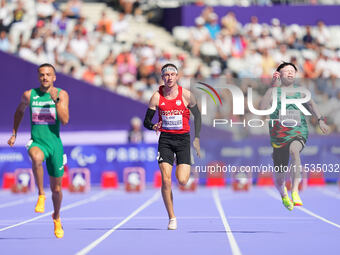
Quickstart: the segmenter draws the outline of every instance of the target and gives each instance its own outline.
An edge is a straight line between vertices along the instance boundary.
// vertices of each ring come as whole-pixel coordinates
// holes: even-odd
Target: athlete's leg
[[[64,236],[64,232],[62,226],[60,218],[60,209],[63,195],[62,194],[62,186],[61,188],[62,181],[62,177],[54,177],[50,176],[50,186],[52,193],[52,197],[54,209],[54,213],[52,215],[53,220],[54,224],[54,231],[55,235],[57,238],[61,238]]]
[[[296,140],[294,140],[290,145],[289,151],[291,156],[291,165],[292,185],[292,192],[298,192],[299,183],[301,182],[301,165],[300,152],[303,148],[303,146],[300,141]]]
[[[274,148],[273,154],[273,158],[275,171],[274,175],[275,181],[275,185],[281,196],[281,197],[285,197],[287,194],[285,187],[285,183],[287,171],[286,171],[288,166],[289,160],[289,155],[288,148],[282,147],[284,148]]]
[[[172,168],[173,166],[166,162],[161,162],[163,163],[159,163],[160,169],[162,176],[162,185],[161,190],[163,199],[169,218],[169,219],[174,218],[175,218],[175,216],[173,208],[173,198],[171,186],[171,176]]]
[[[52,193],[52,197],[54,209],[54,219],[59,219],[60,217],[60,209],[63,195],[62,192],[62,186],[61,188],[62,181],[62,177],[54,177],[50,176],[50,186]]]
[[[178,164],[176,168],[176,176],[178,181],[180,185],[186,185],[190,177],[191,167],[190,165],[186,164]]]
[[[45,193],[43,187],[43,168],[42,164],[44,159],[44,154],[42,150],[38,147],[34,146],[36,147],[31,147],[29,150],[29,155],[32,160],[32,167],[35,179],[36,184],[38,188],[39,195],[45,195]]]

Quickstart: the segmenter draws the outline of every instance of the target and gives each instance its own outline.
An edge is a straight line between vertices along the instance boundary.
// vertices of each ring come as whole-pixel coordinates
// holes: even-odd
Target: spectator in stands
[[[272,75],[275,68],[276,64],[272,57],[269,53],[267,49],[264,49],[262,55],[262,65],[261,63],[262,69],[262,73],[261,77],[264,78],[270,78]]]
[[[9,52],[10,48],[10,42],[7,35],[7,32],[3,30],[4,31],[0,31],[0,50],[5,52]]]
[[[11,11],[7,4],[6,0],[0,0],[0,31],[6,30],[4,31],[9,32],[9,24],[10,26],[12,16]]]
[[[54,0],[37,0],[36,6],[36,10],[37,14],[39,20],[51,20],[53,15],[55,11],[55,9],[53,5]]]
[[[255,39],[259,37],[261,35],[262,31],[262,26],[258,23],[258,19],[257,16],[252,16],[251,18],[251,22],[245,25],[244,29],[245,33],[249,34],[250,35],[250,39]]]
[[[240,25],[236,18],[235,14],[233,12],[229,12],[222,18],[221,22],[222,26],[222,30],[225,29],[227,30],[230,35],[233,35],[239,31]]]
[[[306,33],[303,38],[302,40],[305,47],[305,48],[310,49],[314,49],[315,47],[315,41],[314,37],[313,37],[311,32],[311,28],[310,26],[306,26]]]
[[[68,19],[67,14],[66,12],[62,12],[62,14],[60,18],[59,17],[55,17],[52,22],[54,23],[57,28],[57,33],[62,35],[66,35],[68,23]]]
[[[87,55],[89,47],[89,44],[87,40],[84,35],[83,35],[79,32],[78,32],[73,39],[70,40],[70,47],[72,54],[76,56],[78,58],[80,62],[85,63],[85,59]]]
[[[202,44],[210,39],[210,35],[208,29],[204,26],[205,22],[203,18],[201,17],[197,17],[195,20],[196,27],[191,28],[190,33],[190,45],[192,45],[191,51],[194,56],[199,56],[200,52],[200,49]]]
[[[81,18],[80,17],[81,15],[82,3],[83,5],[82,0],[68,0],[68,2],[66,6],[65,12],[68,18],[75,19]]]
[[[111,35],[112,33],[112,22],[107,16],[105,11],[102,11],[100,20],[98,22],[96,28],[96,30],[102,32],[102,33]]]
[[[205,25],[206,28],[208,29],[211,39],[215,40],[217,36],[221,29],[220,25],[218,23],[218,15],[215,13],[211,13],[208,18],[210,19],[208,21]]]
[[[325,45],[326,43],[330,38],[330,33],[328,29],[325,25],[323,21],[319,21],[317,24],[317,27],[315,32],[316,38],[316,42],[320,45]]]
[[[115,36],[116,37],[125,32],[129,29],[129,23],[127,19],[125,14],[123,13],[119,13],[119,17],[117,21],[114,22],[112,29]]]
[[[142,122],[140,118],[135,116],[135,117],[132,118],[130,123],[131,125],[131,127],[128,133],[128,142],[130,143],[137,144],[142,143],[144,139],[143,137]]]

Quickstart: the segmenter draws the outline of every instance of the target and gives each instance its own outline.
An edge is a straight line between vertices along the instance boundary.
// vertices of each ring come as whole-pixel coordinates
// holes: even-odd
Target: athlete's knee
[[[171,177],[165,176],[163,176],[162,179],[162,188],[171,188],[171,186],[172,180],[171,182]]]
[[[51,192],[54,194],[60,194],[62,190],[61,185],[55,185],[51,187]]]
[[[179,184],[184,186],[185,185],[186,185],[189,179],[189,176],[179,176],[178,179]]]
[[[36,164],[42,164],[42,163],[44,159],[44,155],[41,151],[35,150],[31,151],[33,150],[30,150],[29,154],[31,158],[33,163]]]
[[[291,147],[289,151],[291,156],[296,159],[300,157],[300,148],[298,148],[294,146],[292,147]]]

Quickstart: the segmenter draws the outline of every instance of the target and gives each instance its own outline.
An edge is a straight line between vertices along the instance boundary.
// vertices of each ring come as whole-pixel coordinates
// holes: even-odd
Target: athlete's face
[[[45,67],[41,67],[38,72],[39,74],[39,79],[40,83],[43,88],[48,88],[52,86],[56,79],[56,77],[53,68],[46,66]]]
[[[176,72],[172,71],[166,71],[162,76],[162,78],[164,82],[165,86],[166,86],[170,88],[176,85],[178,78],[178,74]]]
[[[280,70],[280,76],[282,84],[286,86],[292,85],[294,83],[296,75],[296,72],[293,66],[289,65],[286,66]]]

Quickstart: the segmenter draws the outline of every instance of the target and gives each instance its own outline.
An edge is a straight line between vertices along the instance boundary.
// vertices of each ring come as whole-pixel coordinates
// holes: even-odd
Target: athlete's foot
[[[52,214],[52,216],[54,224],[54,233],[57,238],[62,238],[64,236],[64,232],[62,226],[60,218],[58,219],[54,219],[54,214]]]
[[[282,197],[282,201],[284,206],[290,211],[292,211],[294,207],[294,205],[292,201],[291,200],[287,194],[286,196]]]
[[[293,202],[294,204],[294,206],[302,206],[303,204],[298,192],[294,191],[296,192],[293,192],[291,193]]]
[[[44,213],[45,209],[45,204],[46,196],[44,195],[39,195],[37,203],[35,208],[35,212],[40,213]]]
[[[169,218],[168,230],[176,230],[177,228],[177,219],[175,218],[171,218],[170,220]]]

